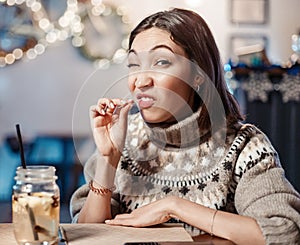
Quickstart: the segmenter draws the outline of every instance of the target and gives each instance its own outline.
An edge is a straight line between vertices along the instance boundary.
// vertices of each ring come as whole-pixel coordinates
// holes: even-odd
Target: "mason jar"
[[[60,212],[60,193],[58,185],[56,183],[57,177],[55,174],[56,169],[52,166],[40,165],[32,165],[25,168],[19,167],[16,169],[15,183],[13,187],[12,202],[12,219],[14,230],[14,234],[18,244],[27,245],[31,245],[41,244],[45,245],[58,243],[58,232]]]

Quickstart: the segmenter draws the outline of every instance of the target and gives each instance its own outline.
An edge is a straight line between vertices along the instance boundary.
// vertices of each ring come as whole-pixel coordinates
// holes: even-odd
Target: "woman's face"
[[[168,32],[157,28],[151,28],[140,33],[135,37],[128,55],[129,78],[128,81],[130,91],[133,93],[135,100],[139,107],[145,121],[149,123],[155,123],[174,122],[182,119],[192,113],[192,105],[194,98],[194,91],[191,86],[192,82],[191,65],[183,48],[172,41]]]

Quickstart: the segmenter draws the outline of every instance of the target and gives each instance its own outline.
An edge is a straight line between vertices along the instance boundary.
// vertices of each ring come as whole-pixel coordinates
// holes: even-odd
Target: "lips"
[[[155,100],[152,96],[145,94],[137,94],[136,99],[137,97],[138,104],[140,108],[141,109],[145,109],[149,108],[154,104]]]

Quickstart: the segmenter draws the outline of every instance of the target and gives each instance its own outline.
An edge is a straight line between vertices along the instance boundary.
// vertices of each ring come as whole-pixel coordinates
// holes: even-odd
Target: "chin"
[[[152,111],[144,109],[140,111],[143,118],[146,123],[162,123],[167,122],[172,118],[174,118],[170,114],[163,111],[163,114],[162,112]]]

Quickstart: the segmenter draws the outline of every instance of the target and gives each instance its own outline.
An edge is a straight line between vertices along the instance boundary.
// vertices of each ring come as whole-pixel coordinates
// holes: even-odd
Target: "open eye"
[[[160,66],[170,65],[172,63],[168,60],[165,59],[161,59],[159,60],[154,64]]]

